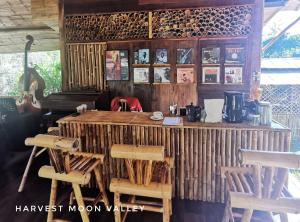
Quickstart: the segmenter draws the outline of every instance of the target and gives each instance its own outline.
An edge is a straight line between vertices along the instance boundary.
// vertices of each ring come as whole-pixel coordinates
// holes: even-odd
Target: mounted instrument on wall
[[[19,80],[19,88],[21,93],[21,97],[17,100],[16,105],[17,103],[18,111],[21,113],[25,112],[38,113],[41,109],[41,105],[39,100],[43,98],[43,92],[45,88],[45,83],[43,79],[34,68],[29,68],[28,65],[28,52],[29,52],[34,40],[32,36],[28,35],[26,37],[27,41],[25,48],[24,73]]]

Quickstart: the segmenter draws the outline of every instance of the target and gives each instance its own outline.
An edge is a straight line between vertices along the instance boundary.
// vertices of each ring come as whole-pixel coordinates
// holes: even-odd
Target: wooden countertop
[[[87,112],[75,117],[71,116],[67,116],[57,121],[59,123],[83,123],[100,124],[123,125],[135,125],[156,126],[160,127],[163,126],[162,121],[155,121],[150,119],[150,116],[152,116],[152,113],[146,112],[125,112],[103,111],[87,111]],[[289,130],[288,128],[274,121],[271,126],[253,126],[248,124],[247,122],[243,123],[229,123],[225,122],[215,123],[188,122],[186,118],[187,117],[183,117],[183,124],[179,126],[167,126],[169,127],[182,128],[180,127],[189,128],[202,128],[200,127],[209,128],[235,128],[244,129],[242,128],[249,129],[262,129],[268,130],[266,129],[281,130]]]

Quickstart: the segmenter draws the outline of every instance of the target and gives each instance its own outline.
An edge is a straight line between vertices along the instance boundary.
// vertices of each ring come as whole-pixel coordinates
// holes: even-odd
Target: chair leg
[[[169,222],[170,220],[170,203],[169,199],[164,198],[163,201],[163,222]]]
[[[250,222],[251,221],[252,213],[253,215],[253,210],[251,209],[245,209],[242,217],[241,222]]]
[[[286,213],[281,213],[280,216],[280,221],[283,222],[288,222],[288,217]]]
[[[115,208],[118,207],[118,210],[115,210],[114,214],[115,216],[115,222],[121,222],[121,218],[120,205],[120,193],[116,192],[115,194],[114,192],[114,204]]]
[[[105,189],[103,184],[102,175],[101,177],[99,169],[96,169],[95,167],[94,171],[97,183],[99,189],[102,194],[104,204],[107,209],[109,206],[109,201],[107,197]]]
[[[230,207],[230,203],[228,199],[226,202],[226,204],[224,209],[224,213],[223,217],[222,222],[233,222],[235,221],[234,218],[231,206]]]
[[[172,199],[169,200],[170,204],[170,215],[172,215]]]
[[[53,206],[55,206],[57,193],[57,180],[53,179],[52,178],[51,185],[50,197],[49,204],[49,209],[52,209]],[[50,210],[48,211],[47,222],[52,222],[53,220],[53,211]]]
[[[83,222],[88,222],[90,221],[88,215],[87,210],[86,212],[85,206],[81,192],[80,187],[78,184],[72,183],[72,185],[74,192],[75,196],[78,206],[79,207],[83,208],[80,212],[82,219]]]
[[[37,150],[37,146],[34,146],[29,159],[26,166],[25,171],[24,171],[22,179],[18,189],[18,192],[22,192],[24,188],[27,178],[28,174],[34,158],[35,154]]]
[[[74,192],[72,191],[70,194],[70,196],[69,205],[73,205],[74,203],[74,198],[73,200],[74,196]]]

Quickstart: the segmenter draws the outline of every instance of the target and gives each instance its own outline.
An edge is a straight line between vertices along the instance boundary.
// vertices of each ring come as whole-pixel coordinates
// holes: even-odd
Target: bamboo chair
[[[22,192],[26,183],[29,171],[33,162],[34,158],[36,158],[41,155],[45,150],[46,152],[46,148],[42,148],[39,152],[37,146],[34,146],[30,156],[27,163],[26,167],[24,171],[20,185],[19,184],[18,192]],[[57,127],[49,127],[47,131],[49,132],[46,134],[53,135],[59,135],[59,128]]]
[[[49,150],[49,155],[52,166],[44,166],[40,168],[38,175],[41,177],[51,179],[51,188],[49,206],[49,210],[53,205],[55,207],[57,191],[57,185],[58,181],[67,182],[72,184],[73,191],[78,205],[84,209],[80,211],[83,222],[89,222],[88,212],[86,210],[84,201],[92,201],[92,205],[95,206],[98,202],[103,202],[107,208],[109,204],[100,173],[101,165],[103,163],[104,155],[81,152],[77,151],[81,148],[80,140],[72,138],[65,138],[57,136],[40,134],[34,137],[26,139],[25,144],[28,145],[41,147],[45,147]],[[91,174],[94,174],[99,191],[97,198],[86,198],[82,196],[80,185],[86,185],[90,182]],[[52,210],[48,211],[47,222],[51,222],[54,221],[54,216]],[[73,198],[71,193],[71,203]]]
[[[128,101],[125,99],[120,99],[119,102],[120,107],[119,107],[118,111],[126,112],[129,106],[128,105]]]
[[[287,222],[288,220],[287,213],[300,213],[300,198],[293,198],[285,185],[288,175],[288,169],[300,169],[300,155],[295,153],[281,152],[249,151],[251,150],[239,150],[238,157],[241,164],[251,165],[251,167],[221,167],[222,178],[226,178],[226,185],[228,193],[224,214],[223,222],[234,222],[236,217],[241,217],[241,222],[250,222],[253,214],[253,210],[266,211],[268,214],[270,221],[274,221],[273,213],[279,213],[281,222]],[[233,208],[241,208],[245,211],[240,215],[234,215],[232,209]]]
[[[144,210],[162,213],[163,215],[163,222],[169,222],[172,211],[172,207],[171,200],[172,196],[171,169],[174,164],[173,158],[164,158],[164,148],[161,146],[142,146],[128,145],[114,144],[111,149],[111,156],[114,158],[125,159],[125,164],[127,169],[128,179],[118,178],[112,178],[110,185],[110,191],[114,193],[114,205],[120,209],[123,206],[131,208],[135,206],[144,206]],[[122,216],[120,211],[115,211],[115,222],[124,222],[127,216],[127,212]],[[160,199],[160,202],[153,201],[137,200],[136,196],[141,197],[148,197],[158,199]],[[132,195],[127,202],[121,202],[120,198],[122,194]]]

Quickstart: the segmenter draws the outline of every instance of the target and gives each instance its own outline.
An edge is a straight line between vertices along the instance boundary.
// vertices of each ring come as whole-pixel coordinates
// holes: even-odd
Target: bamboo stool
[[[81,152],[77,151],[81,146],[80,140],[72,138],[65,138],[57,136],[40,134],[32,138],[27,138],[24,143],[27,145],[42,147],[46,147],[49,151],[49,155],[52,166],[44,166],[40,168],[38,175],[41,177],[51,179],[51,190],[50,195],[49,208],[55,205],[57,192],[57,182],[59,181],[71,183],[78,206],[82,207],[83,211],[80,211],[83,222],[89,222],[88,212],[86,210],[84,201],[92,201],[92,205],[95,206],[98,202],[103,202],[107,208],[109,203],[104,187],[100,172],[101,168],[101,164],[103,164],[104,155]],[[80,185],[87,185],[90,181],[92,172],[94,175],[100,192],[96,198],[86,198],[82,196]],[[55,219],[51,209],[48,213],[47,222],[51,222]],[[73,197],[71,197],[72,201]]]
[[[279,213],[280,215],[281,222],[288,222],[287,212],[296,214],[300,213],[300,199],[292,197],[292,196],[285,185],[288,175],[288,169],[300,169],[300,155],[295,153],[281,152],[249,151],[251,150],[239,150],[238,156],[241,164],[246,164],[253,165],[250,167],[221,167],[222,178],[226,178],[226,185],[228,193],[224,214],[223,222],[234,222],[235,220],[234,216],[241,217],[241,222],[250,222],[254,210],[267,211],[271,221],[274,221],[273,213]],[[243,215],[234,215],[232,209],[233,208],[240,208],[244,209]]]
[[[128,145],[114,144],[111,149],[111,157],[116,158],[125,159],[126,166],[128,175],[128,179],[118,178],[112,178],[110,185],[110,191],[114,193],[114,205],[120,209],[123,206],[131,208],[135,206],[144,206],[144,210],[162,213],[163,215],[163,222],[169,222],[172,211],[172,207],[171,200],[172,196],[171,169],[174,164],[173,158],[164,158],[164,147],[160,146],[142,146]],[[115,222],[124,222],[128,213],[126,211],[122,219],[121,211],[115,211]],[[163,201],[162,202],[137,200],[135,196],[144,197],[148,197],[160,199]],[[119,197],[123,194],[132,195],[128,202],[121,202]]]
[[[28,161],[24,172],[22,178],[20,185],[19,184],[18,192],[22,192],[24,190],[25,182],[26,184],[28,174],[34,158],[36,158],[40,155],[45,151],[46,151],[46,148],[42,148],[38,153],[38,147],[36,146],[34,146]],[[59,127],[49,127],[48,130],[47,129],[49,135],[59,135]]]

